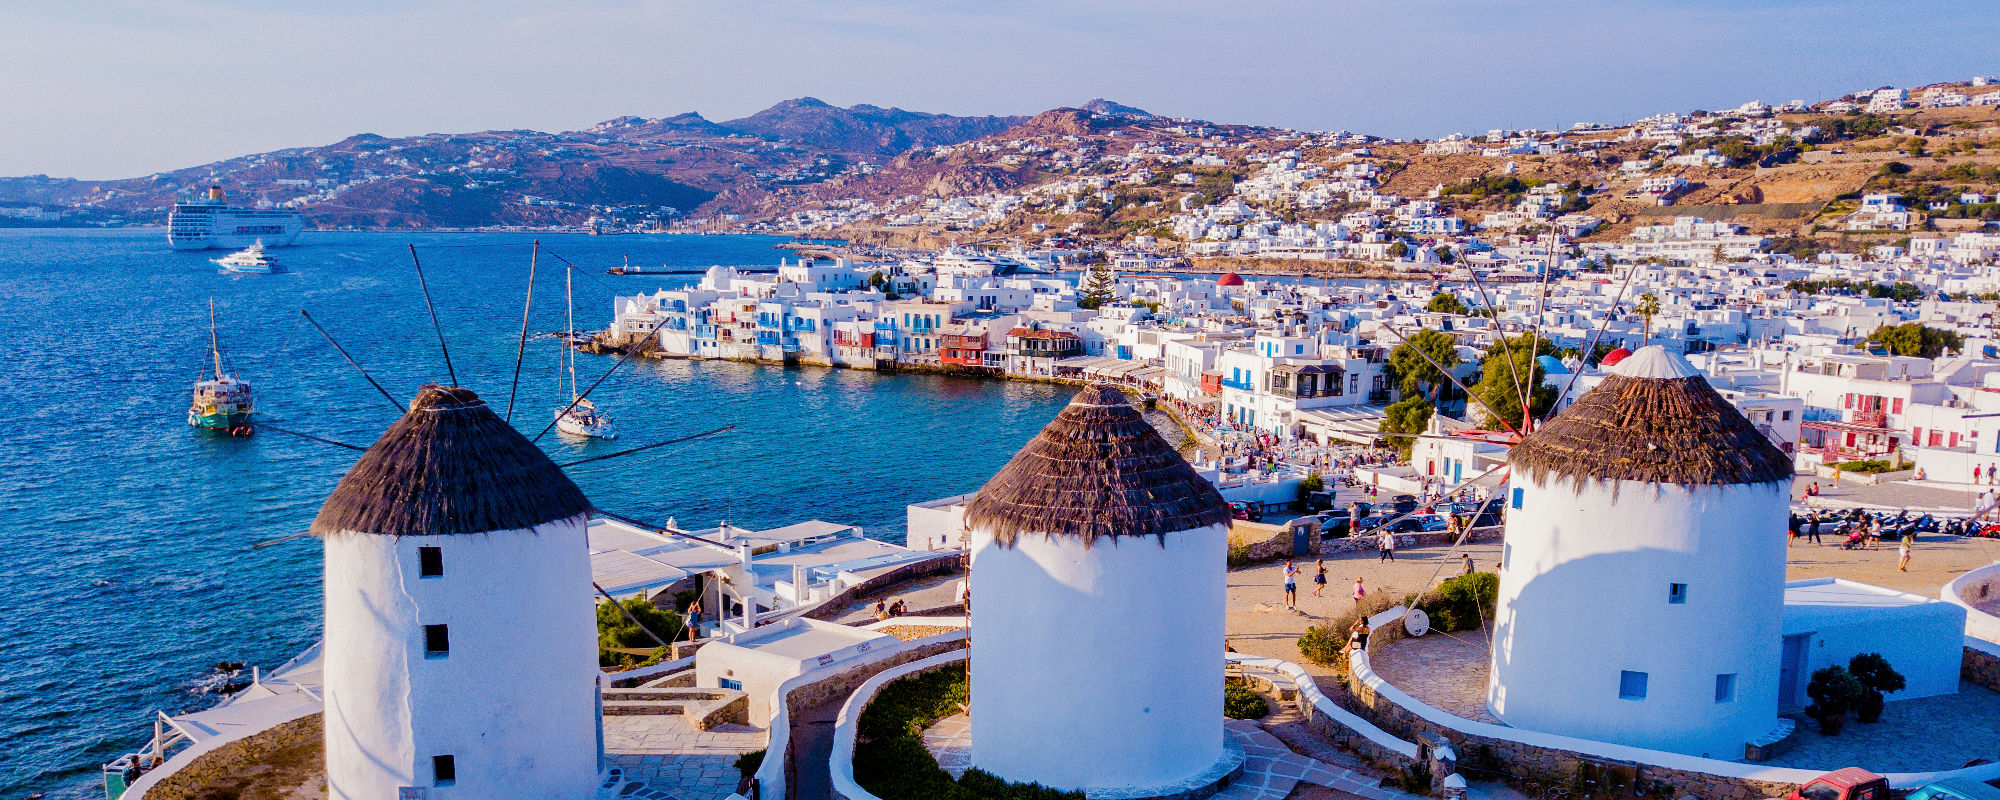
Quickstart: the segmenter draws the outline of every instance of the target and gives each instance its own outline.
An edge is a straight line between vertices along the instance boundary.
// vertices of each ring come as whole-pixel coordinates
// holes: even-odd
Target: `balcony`
[[[1858,425],[1877,428],[1887,428],[1887,413],[1880,411],[1857,411],[1852,414],[1852,423]]]
[[[1229,388],[1244,391],[1254,391],[1254,387],[1247,381],[1231,379],[1222,379],[1219,384],[1225,388]]]

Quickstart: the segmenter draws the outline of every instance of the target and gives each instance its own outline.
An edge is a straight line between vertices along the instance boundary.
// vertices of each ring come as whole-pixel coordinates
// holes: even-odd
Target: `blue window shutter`
[[[1511,496],[1511,506],[1514,510],[1523,508],[1524,492],[1523,488],[1513,488]]]

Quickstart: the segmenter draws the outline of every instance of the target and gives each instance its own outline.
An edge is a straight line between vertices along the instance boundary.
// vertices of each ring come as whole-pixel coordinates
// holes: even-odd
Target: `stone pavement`
[[[679,715],[634,715],[630,716],[608,716],[603,719],[606,753],[611,765],[620,769],[625,780],[637,782],[679,800],[722,800],[734,792],[741,776],[734,763],[738,755],[765,747],[767,732],[742,725],[726,724],[708,731],[696,731]]]
[[[959,581],[966,577],[961,572],[938,576],[926,576],[916,580],[896,585],[891,593],[882,595],[878,598],[891,603],[899,599],[904,601],[909,613],[916,614],[938,608],[953,606],[956,602],[956,588]],[[865,625],[875,621],[873,609],[878,597],[869,597],[861,601],[850,604],[831,620],[839,624],[855,626]]]
[[[1926,771],[1957,768],[1975,759],[2000,760],[2000,694],[1962,681],[1957,694],[1888,702],[1879,722],[1865,725],[1850,719],[1837,737],[1820,734],[1816,722],[1800,719],[1794,746],[1786,753],[1765,763],[1770,766],[1824,769],[1854,765],[1879,773]]]
[[[1496,724],[1503,724],[1489,713],[1486,706],[1491,629],[1489,625],[1480,630],[1451,633],[1433,632],[1422,637],[1406,637],[1375,649],[1369,664],[1383,679],[1429,705],[1463,718]]]
[[[1921,482],[1900,481],[1869,485],[1849,481],[1835,488],[1832,479],[1801,475],[1793,481],[1792,498],[1805,503],[1803,496],[1807,486],[1817,482],[1822,494],[1811,500],[1809,505],[1820,508],[1836,508],[1859,507],[1877,509],[1909,509],[1914,513],[1940,513],[1956,515],[1969,515],[1978,490],[1966,488],[1968,484],[1933,484]]]

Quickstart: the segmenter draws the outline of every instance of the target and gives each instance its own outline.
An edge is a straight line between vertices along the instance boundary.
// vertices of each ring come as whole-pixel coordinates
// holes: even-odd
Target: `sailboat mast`
[[[210,329],[211,337],[211,350],[214,363],[215,376],[218,381],[222,378],[223,370],[220,357],[213,298],[209,302]]]
[[[573,275],[573,267],[566,265],[565,274],[566,302],[566,333],[563,344],[566,351],[567,365],[572,392],[572,400],[577,398],[576,390],[577,384],[574,367],[574,355],[575,349],[573,345],[574,330]]]

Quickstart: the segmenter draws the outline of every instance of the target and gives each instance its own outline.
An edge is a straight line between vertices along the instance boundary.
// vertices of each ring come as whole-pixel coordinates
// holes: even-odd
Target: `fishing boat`
[[[213,303],[211,299],[210,304],[212,374],[205,369],[193,385],[192,403],[188,413],[188,424],[199,429],[227,432],[233,435],[247,435],[251,430],[250,424],[253,411],[252,386],[225,368],[220,351]]]
[[[249,247],[219,259],[211,260],[225,272],[260,274],[270,274],[284,272],[284,267],[267,255],[262,241],[258,240]]]
[[[571,270],[565,269],[567,311],[566,316],[566,327],[563,339],[564,368],[558,370],[558,384],[561,389],[564,371],[567,373],[570,401],[554,410],[557,431],[561,434],[582,438],[617,439],[612,418],[599,412],[593,402],[578,393],[575,369],[576,333],[574,326],[573,280]]]

